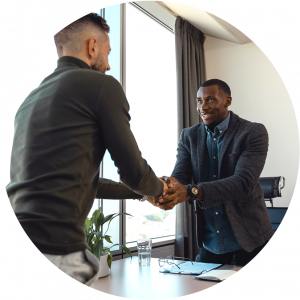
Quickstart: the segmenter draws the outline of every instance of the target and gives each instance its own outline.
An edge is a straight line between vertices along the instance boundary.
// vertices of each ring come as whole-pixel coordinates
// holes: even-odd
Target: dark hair
[[[199,87],[206,87],[210,86],[217,85],[219,90],[224,92],[226,95],[231,96],[231,91],[228,85],[228,84],[221,80],[217,79],[211,79],[206,81]]]
[[[77,47],[77,39],[75,38],[76,34],[83,32],[87,27],[98,27],[101,31],[109,33],[110,27],[107,25],[106,20],[99,15],[95,13],[91,13],[82,17],[70,24],[60,31],[54,36],[54,40],[57,48],[61,48],[64,46],[71,48],[75,50]]]

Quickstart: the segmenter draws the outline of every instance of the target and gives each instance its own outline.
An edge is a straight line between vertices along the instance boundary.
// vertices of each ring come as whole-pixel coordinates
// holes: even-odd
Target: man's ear
[[[227,98],[226,96],[225,107],[229,107],[230,106],[232,101],[232,97],[230,96],[228,96]]]
[[[94,59],[95,58],[96,44],[96,40],[97,39],[93,38],[89,40],[88,45],[88,53],[90,57],[90,59]]]

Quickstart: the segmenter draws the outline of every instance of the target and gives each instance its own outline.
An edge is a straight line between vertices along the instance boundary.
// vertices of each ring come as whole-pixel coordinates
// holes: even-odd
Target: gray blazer
[[[224,204],[225,209],[234,233],[239,244],[245,251],[250,252],[267,241],[274,233],[265,203],[263,191],[259,183],[259,178],[264,166],[268,149],[268,134],[266,128],[261,124],[248,121],[231,112],[230,122],[220,149],[218,165],[218,173],[220,180],[212,182],[202,182],[203,174],[203,167],[206,143],[206,133],[204,124],[200,123],[194,126],[182,130],[178,146],[177,161],[171,176],[175,177],[181,184],[188,184],[193,181],[196,184],[202,183],[204,197],[204,201],[195,201],[197,220],[197,237],[198,247],[202,248],[202,209]]]

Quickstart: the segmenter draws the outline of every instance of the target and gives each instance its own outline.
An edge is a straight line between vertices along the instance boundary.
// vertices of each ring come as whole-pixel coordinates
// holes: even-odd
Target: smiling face
[[[228,108],[231,104],[232,98],[219,89],[217,85],[211,85],[213,86],[202,87],[198,90],[197,95],[197,110],[201,117],[204,123],[211,131],[227,117],[228,113]]]

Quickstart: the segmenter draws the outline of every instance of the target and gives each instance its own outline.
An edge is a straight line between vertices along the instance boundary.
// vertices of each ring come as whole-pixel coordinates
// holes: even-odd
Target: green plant
[[[107,261],[109,268],[111,268],[112,256],[110,249],[114,246],[121,246],[126,254],[130,255],[132,260],[132,255],[129,249],[123,245],[119,244],[115,244],[111,240],[111,236],[106,234],[109,228],[111,221],[118,216],[123,215],[127,215],[131,216],[130,214],[124,213],[119,213],[111,214],[105,217],[101,210],[101,206],[99,209],[95,210],[91,218],[86,218],[84,229],[85,229],[86,241],[89,247],[91,252],[100,260],[100,255],[108,254]],[[113,244],[111,247],[103,247],[103,241],[104,239],[109,243]],[[108,226],[106,231],[103,235],[103,225],[108,222]]]

